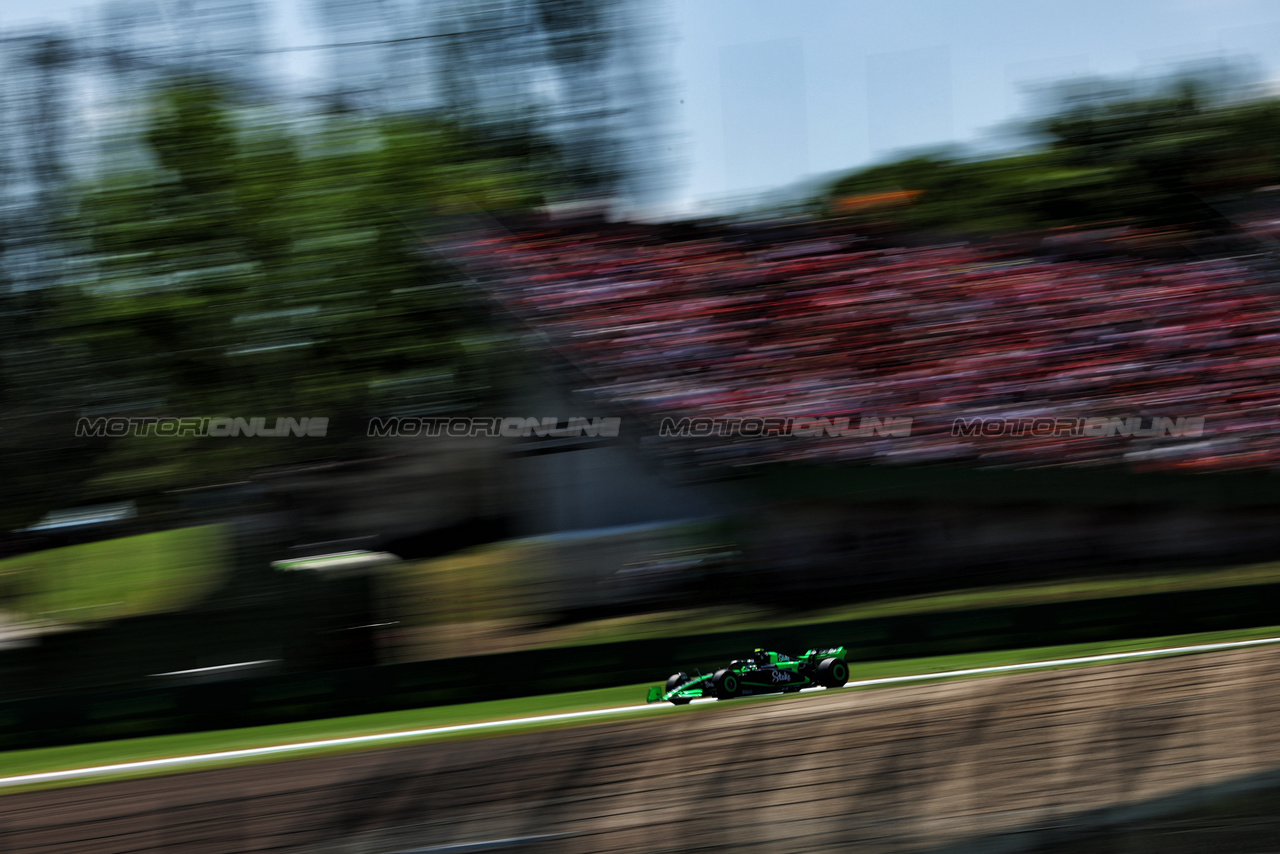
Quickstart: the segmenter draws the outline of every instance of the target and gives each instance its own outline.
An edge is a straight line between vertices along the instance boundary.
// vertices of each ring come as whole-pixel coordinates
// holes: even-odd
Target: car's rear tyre
[[[718,671],[713,675],[712,682],[717,699],[730,699],[738,696],[740,686],[737,675],[731,669],[723,669]]]
[[[848,680],[848,670],[847,665],[842,659],[833,657],[823,660],[818,667],[818,682],[828,688],[836,688],[844,686]]]
[[[669,693],[689,681],[688,675],[682,671],[674,674],[666,681],[665,692]],[[671,697],[670,702],[675,705],[684,705],[690,703],[692,698],[684,697]]]

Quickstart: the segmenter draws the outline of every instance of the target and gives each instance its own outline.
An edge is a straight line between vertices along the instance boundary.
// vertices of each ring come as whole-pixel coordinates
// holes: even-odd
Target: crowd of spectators
[[[1070,260],[1032,257],[974,244],[868,249],[854,239],[797,239],[758,246],[721,235],[673,241],[606,230],[548,228],[474,237],[462,246],[463,257],[483,266],[495,297],[548,336],[588,377],[602,400],[626,404],[655,424],[665,418],[766,418],[827,417],[912,419],[909,435],[718,437],[696,441],[652,438],[656,444],[717,466],[773,460],[904,462],[947,461],[1016,466],[1118,465],[1146,469],[1217,470],[1280,467],[1280,295],[1244,264],[1234,259],[1152,260],[1123,257]],[[1068,435],[1062,430],[956,436],[955,419],[1084,419],[1101,417],[1140,418],[1144,428],[1155,418],[1205,418],[1201,436]]]

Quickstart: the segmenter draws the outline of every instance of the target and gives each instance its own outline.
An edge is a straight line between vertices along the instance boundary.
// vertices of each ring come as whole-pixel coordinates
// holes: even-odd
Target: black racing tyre
[[[836,688],[844,686],[848,680],[848,668],[846,663],[840,658],[831,657],[822,661],[818,668],[818,682],[828,688]]]
[[[712,682],[717,699],[731,699],[738,695],[740,686],[737,674],[728,668],[717,671],[713,676]]]
[[[688,675],[682,671],[674,674],[666,681],[665,692],[669,692],[679,687],[689,681]],[[674,697],[669,700],[673,705],[684,705],[690,703],[692,698],[682,697]]]

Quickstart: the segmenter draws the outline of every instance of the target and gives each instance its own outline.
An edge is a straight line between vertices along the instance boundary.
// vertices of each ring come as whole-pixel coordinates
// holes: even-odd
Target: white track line
[[[1223,650],[1280,643],[1280,638],[1274,637],[1253,640],[1194,645],[1120,653],[1102,654],[1082,657],[960,670],[935,673],[873,679],[847,683],[845,687],[859,687],[917,681],[942,677],[952,677],[1054,667],[1148,657],[1153,657]]]
[[[229,759],[248,758],[329,747],[360,745],[482,729],[549,722],[664,708],[664,704],[640,705],[544,715],[517,719],[511,719],[355,736],[190,755],[151,760],[146,760],[0,778],[0,787],[19,785],[141,770],[164,768]]]
[[[669,708],[665,704],[649,704],[534,716],[521,718],[344,737],[313,741],[137,761],[21,775],[0,778],[0,788],[137,771],[168,768],[233,759],[240,759],[326,748],[362,745],[494,728],[535,724]],[[1280,636],[1252,640],[1195,645],[1032,662],[855,681],[846,684],[845,688],[854,688],[1084,664],[1131,659],[1225,650],[1280,643]]]

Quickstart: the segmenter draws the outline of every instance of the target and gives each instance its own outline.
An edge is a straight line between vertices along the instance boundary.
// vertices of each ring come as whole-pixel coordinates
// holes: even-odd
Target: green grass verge
[[[1026,584],[986,587],[891,599],[811,613],[791,624],[803,624],[833,620],[888,616],[915,613],[1027,605],[1181,591],[1280,583],[1280,561],[1239,566],[1171,572],[1124,575],[1115,574]]]
[[[1130,575],[1110,575],[1025,584],[984,587],[872,601],[809,612],[802,615],[777,613],[758,608],[724,606],[632,615],[542,629],[512,630],[503,649],[556,647],[606,643],[685,634],[703,634],[729,630],[754,630],[920,613],[932,613],[1098,599],[1155,593],[1280,583],[1280,561],[1242,566]]]
[[[258,727],[134,739],[0,753],[0,775],[9,776],[359,735],[392,732],[642,704],[648,684],[577,692]],[[1280,636],[1280,625],[1243,630],[1156,637],[1114,642],[1080,644],[853,664],[851,681],[932,673],[1112,653]],[[665,706],[659,709],[578,721],[538,723],[398,740],[385,746],[398,746],[432,740],[484,737],[522,731],[621,720],[642,715],[690,713],[690,709]],[[318,753],[346,752],[367,749],[371,746],[327,747],[284,755],[217,761],[218,766],[280,760]],[[0,795],[13,791],[100,782],[108,777],[100,777],[0,790]],[[128,772],[110,777],[114,779],[190,771],[195,766]],[[787,697],[770,697],[752,701],[803,702],[806,695]],[[655,674],[654,685],[662,682],[662,674]]]
[[[224,527],[213,525],[159,532],[37,552],[0,561],[0,584],[7,592],[5,608],[21,618],[62,623],[84,623],[175,609],[185,606],[207,592],[222,575],[228,562]]]

